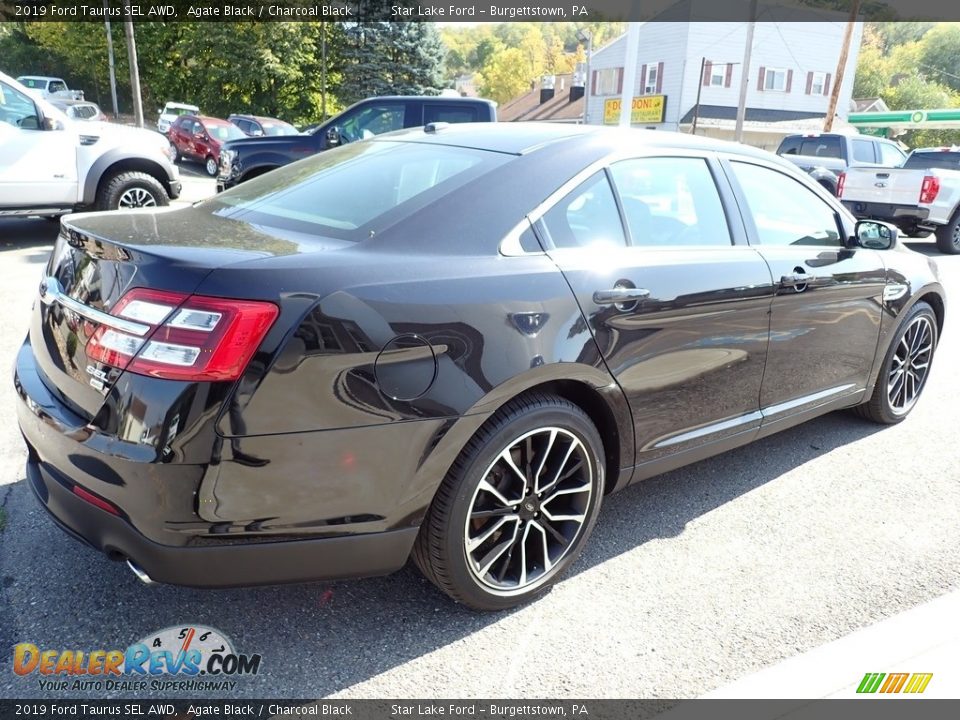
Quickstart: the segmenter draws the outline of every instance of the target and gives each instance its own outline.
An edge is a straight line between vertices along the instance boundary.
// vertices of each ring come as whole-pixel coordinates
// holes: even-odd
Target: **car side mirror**
[[[872,220],[859,220],[855,226],[855,234],[850,240],[850,246],[878,250],[886,250],[891,248],[896,244],[898,237],[898,230],[893,226],[883,222]]]
[[[65,125],[61,120],[50,117],[44,117],[42,123],[42,128],[46,131],[61,131],[65,130]]]
[[[340,127],[336,126],[333,126],[326,131],[326,141],[328,146],[333,147],[343,144],[343,139]]]

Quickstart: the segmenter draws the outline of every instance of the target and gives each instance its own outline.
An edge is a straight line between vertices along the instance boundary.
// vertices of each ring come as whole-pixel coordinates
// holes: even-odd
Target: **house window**
[[[658,65],[651,65],[647,71],[647,75],[643,90],[643,94],[653,94],[657,92],[658,76]]]
[[[786,91],[786,82],[787,72],[785,69],[771,68],[766,68],[765,72],[764,89],[768,91]]]
[[[622,72],[622,68],[605,68],[597,70],[595,88],[594,94],[599,96],[610,95],[617,95],[620,91],[619,84]]]
[[[725,85],[725,77],[727,65],[725,64],[716,64],[711,66],[709,85],[713,87],[721,87]]]
[[[821,95],[825,94],[826,73],[822,72],[813,72],[811,75],[811,85],[810,94],[817,95]]]

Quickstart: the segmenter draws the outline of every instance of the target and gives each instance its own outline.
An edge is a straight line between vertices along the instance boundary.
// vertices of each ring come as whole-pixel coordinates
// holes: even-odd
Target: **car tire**
[[[174,163],[178,164],[182,162],[183,156],[179,148],[174,144],[174,148],[175,154],[174,159]]]
[[[169,202],[169,197],[163,185],[155,178],[145,173],[136,171],[119,172],[102,182],[96,200],[96,209],[103,210],[130,209],[140,207],[168,206]]]
[[[218,173],[218,165],[216,159],[212,155],[208,155],[205,159],[204,163],[204,167],[206,172],[208,176],[212,177],[216,177]]]
[[[937,319],[930,305],[922,301],[914,305],[901,321],[886,352],[871,398],[854,410],[862,417],[880,424],[896,424],[905,419],[917,402],[927,381],[935,352],[938,338]]]
[[[939,251],[945,254],[960,254],[960,212],[954,214],[950,221],[946,224],[937,228],[936,233],[936,244]]]
[[[561,397],[532,392],[510,402],[487,421],[466,446],[443,481],[425,517],[413,551],[413,559],[426,578],[453,599],[476,610],[491,611],[507,609],[526,602],[548,590],[575,561],[593,529],[601,505],[604,488],[603,444],[597,429],[583,410]]]

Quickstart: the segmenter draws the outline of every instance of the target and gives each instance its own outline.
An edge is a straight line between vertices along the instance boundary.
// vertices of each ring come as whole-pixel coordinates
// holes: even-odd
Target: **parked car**
[[[430,126],[349,144],[277,170],[196,204],[171,211],[75,216],[63,221],[16,365],[17,415],[27,446],[26,476],[39,501],[69,533],[127,563],[142,580],[212,587],[384,574],[401,568],[410,556],[434,584],[469,607],[495,611],[530,599],[556,582],[578,557],[610,492],[844,407],[885,425],[906,419],[922,394],[944,320],[944,292],[933,260],[903,247],[891,225],[854,219],[835,198],[789,163],[758,149],[680,134],[578,125],[512,123]]]
[[[869,166],[896,167],[902,164],[906,155],[894,141],[875,137],[825,133],[819,134],[791,135],[784,138],[776,152],[806,172],[833,194],[837,194],[839,175],[852,167]]]
[[[244,133],[235,125],[225,120],[204,116],[182,115],[172,123],[168,135],[176,150],[178,162],[184,158],[201,162],[210,177],[217,175],[222,144],[230,140],[245,137]]]
[[[51,98],[50,103],[59,109],[71,119],[83,122],[109,122],[108,116],[101,110],[97,104],[88,101],[70,100]]]
[[[186,115],[200,115],[200,111],[197,106],[183,103],[173,102],[167,102],[163,108],[158,110],[157,131],[163,134],[167,134],[171,125],[179,116]]]
[[[43,76],[21,76],[16,79],[32,95],[45,99],[59,98],[63,99],[84,100],[84,91],[69,89],[66,82],[62,78]]]
[[[902,167],[890,169],[852,168],[846,172],[839,195],[847,208],[857,217],[880,219],[894,224],[907,235],[921,237],[936,233],[937,249],[944,254],[960,254],[960,146],[915,149],[906,159]]]
[[[308,135],[250,138],[228,142],[221,154],[221,164],[216,188],[221,191],[281,166],[328,149],[390,131],[435,123],[492,122],[496,120],[496,105],[492,101],[474,98],[455,98],[424,96],[394,96],[367,99],[355,104],[317,127]]]
[[[178,171],[168,154],[169,144],[166,138],[151,131],[112,124],[75,122],[45,100],[30,95],[24,86],[0,72],[0,215],[53,216],[88,208],[109,209],[167,205],[170,198],[178,197],[181,187]]]
[[[248,136],[258,137],[263,136],[285,136],[298,134],[298,130],[292,125],[281,120],[268,117],[239,114],[231,114],[227,119],[236,125]]]

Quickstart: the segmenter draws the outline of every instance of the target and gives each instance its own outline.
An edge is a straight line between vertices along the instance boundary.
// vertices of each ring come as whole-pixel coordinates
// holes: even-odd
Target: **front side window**
[[[0,81],[0,122],[4,122],[18,128],[35,130],[40,128],[40,122],[35,104],[27,95],[5,84]]]
[[[380,142],[348,144],[319,154],[295,164],[287,165],[238,185],[200,204],[220,217],[238,220],[251,225],[260,225],[341,240],[358,241],[370,236],[372,223],[386,224],[386,215],[398,219],[429,203],[434,202],[481,175],[509,161],[509,155],[465,148],[414,143]]]
[[[800,182],[778,171],[757,165],[732,160],[731,166],[745,198],[756,227],[759,244],[774,246],[807,245],[837,247],[842,246],[836,210]]]
[[[592,176],[555,205],[543,217],[549,244],[556,248],[589,248],[622,247],[627,244],[616,201],[605,173],[601,171]]]
[[[906,155],[900,149],[893,145],[881,142],[877,145],[880,152],[881,164],[888,167],[900,167],[904,162]]]
[[[717,187],[706,161],[701,158],[658,157],[627,160],[612,164],[611,170],[615,186],[620,198],[633,245],[677,247],[696,245],[731,245],[731,238],[729,228]]]
[[[371,138],[377,135],[404,128],[405,104],[397,105],[380,105],[363,108],[355,114],[343,120],[340,126],[343,138],[348,142]]]
[[[786,91],[786,70],[777,68],[766,68],[765,73],[764,89],[770,91]]]

